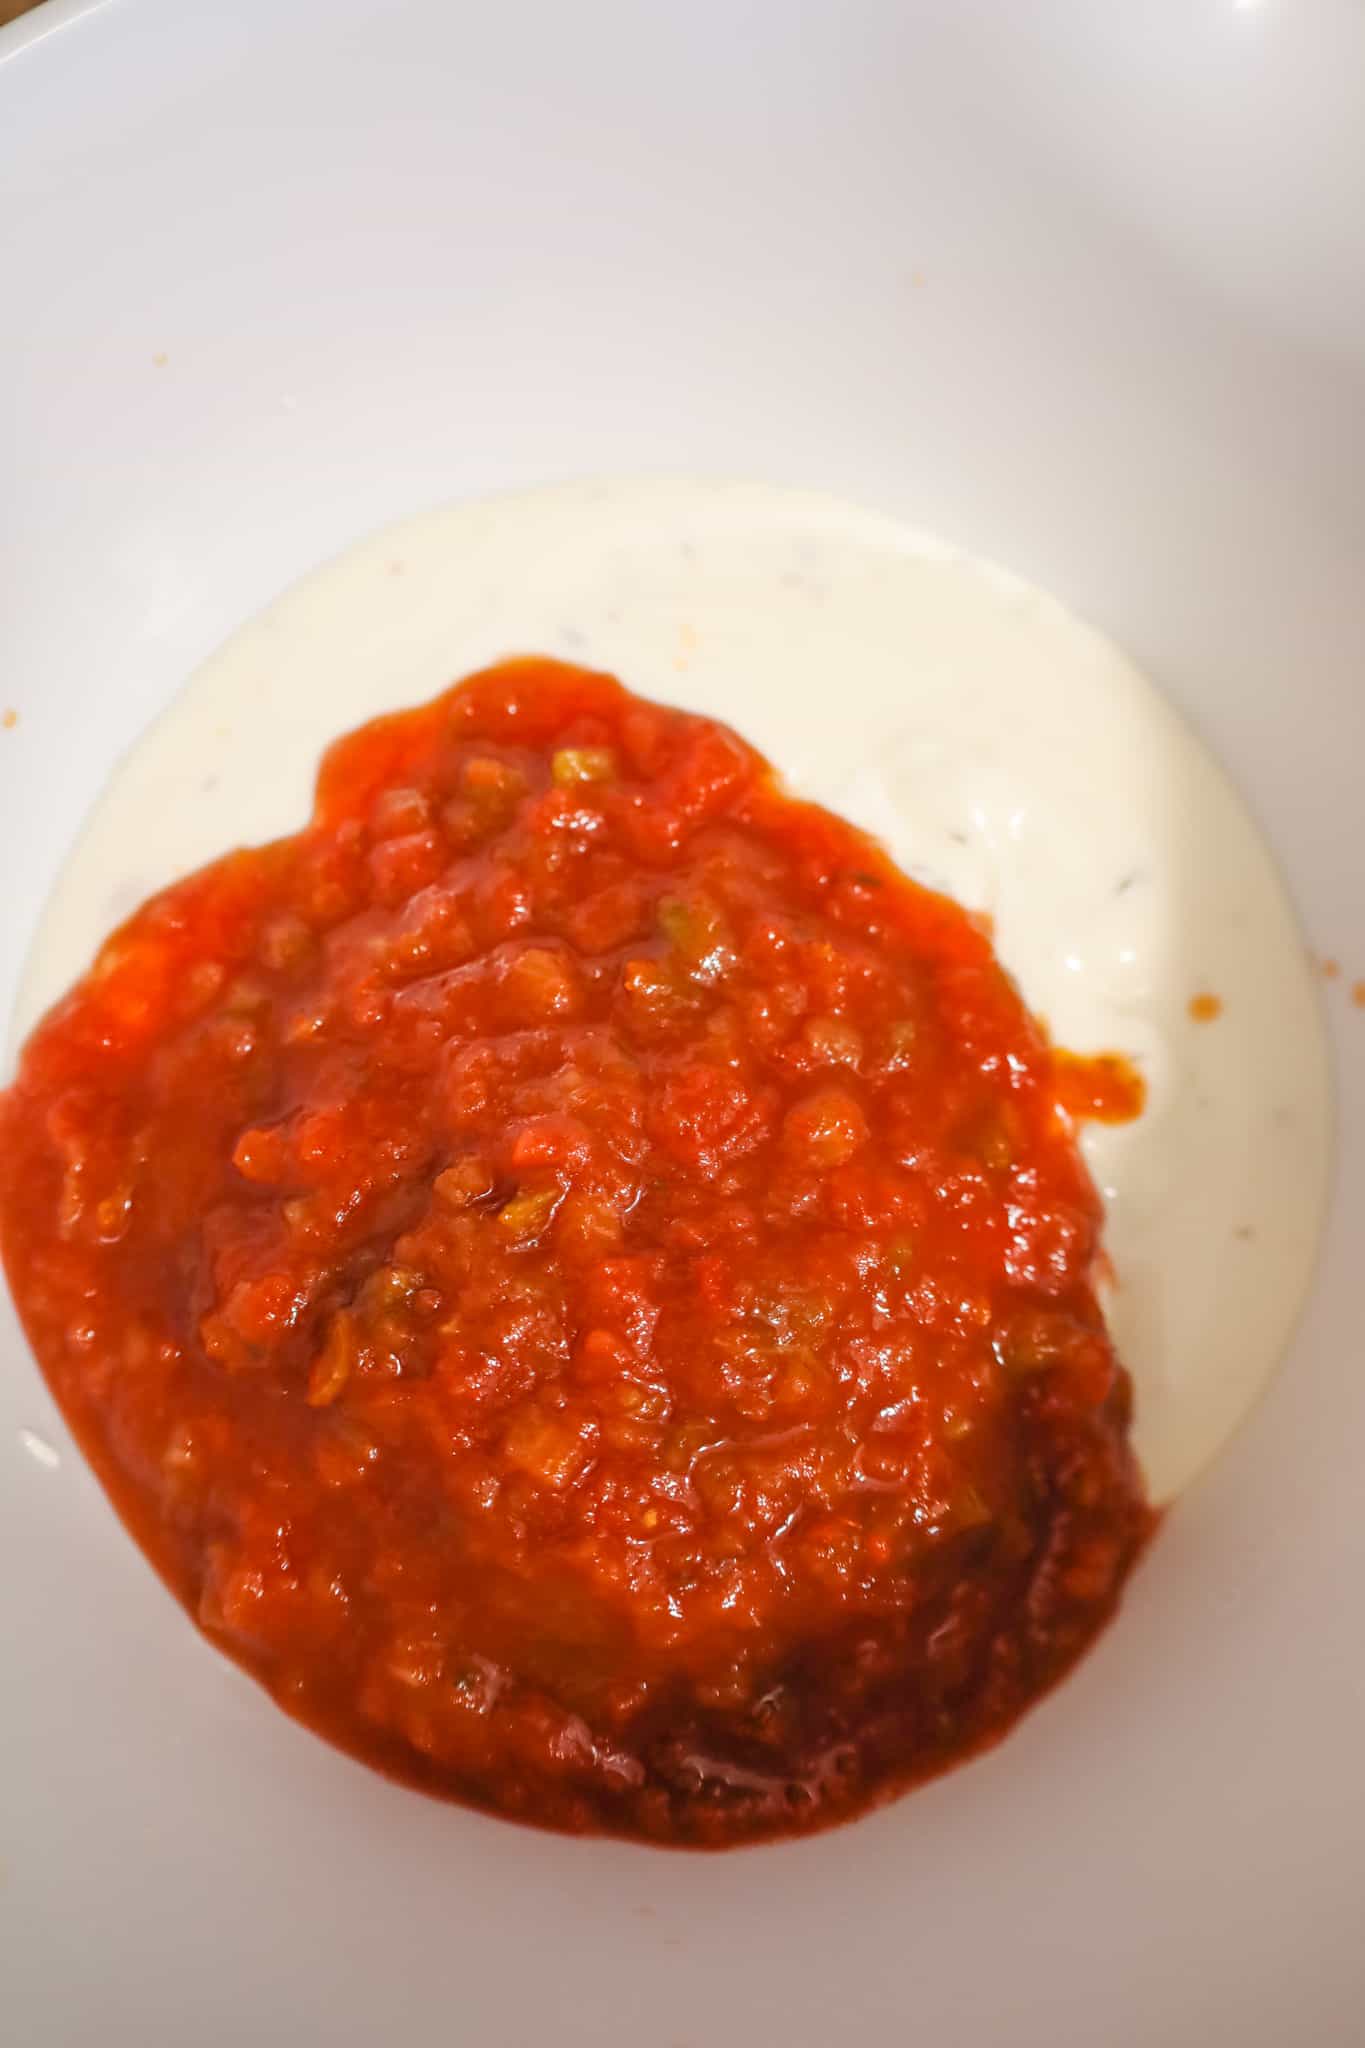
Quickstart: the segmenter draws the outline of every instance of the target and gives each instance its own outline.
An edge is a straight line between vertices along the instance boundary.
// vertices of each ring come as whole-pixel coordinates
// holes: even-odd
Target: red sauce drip
[[[523,660],[346,738],[326,757],[313,822],[293,839],[227,857],[146,903],[33,1035],[0,1113],[0,1241],[20,1313],[59,1402],[134,1536],[203,1628],[296,1715],[361,1757],[430,1789],[545,1825],[717,1845],[841,1819],[992,1741],[1070,1665],[1110,1614],[1150,1522],[1127,1441],[1129,1391],[1095,1300],[1099,1204],[1057,1103],[1093,1116],[1134,1100],[1120,1067],[1056,1059],[971,918],[904,879],[862,834],[779,790],[761,759],[723,726],[638,700],[604,676]]]
[[[1123,1056],[1111,1054],[1081,1056],[1058,1050],[1054,1055],[1054,1078],[1059,1103],[1073,1119],[1118,1124],[1135,1120],[1144,1110],[1147,1086],[1140,1072]]]

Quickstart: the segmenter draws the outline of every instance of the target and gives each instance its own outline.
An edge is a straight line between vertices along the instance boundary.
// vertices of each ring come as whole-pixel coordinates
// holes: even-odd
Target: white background
[[[1126,644],[1209,736],[1270,830],[1316,944],[1365,977],[1360,805],[1365,739],[1365,13],[1350,2],[692,0],[690,5],[236,0],[231,9],[113,0],[42,13],[0,37],[0,696],[20,717],[0,738],[0,1003],[8,1004],[46,887],[111,762],[199,659],[296,573],[381,521],[465,492],[590,472],[713,471],[830,488],[930,527],[1039,579]],[[1356,1271],[1365,1215],[1365,1016],[1332,987],[1343,1156],[1326,1260],[1298,1346],[1273,1391],[1209,1479],[1174,1513],[1115,1630],[1072,1682],[990,1759],[853,1828],[793,1847],[701,1859],[537,1836],[397,1792],[293,1728],[197,1641],[133,1550],[70,1449],[6,1308],[0,1318],[0,2032],[29,2045],[440,2042],[718,2048],[754,2041],[1199,2048],[1215,2033],[1248,2048],[1356,2041],[1363,2007],[1365,1398]],[[24,1449],[22,1428],[57,1448],[55,1472]]]

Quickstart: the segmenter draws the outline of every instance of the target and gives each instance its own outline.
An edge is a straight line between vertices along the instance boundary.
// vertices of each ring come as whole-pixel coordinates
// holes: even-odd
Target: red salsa
[[[864,835],[782,791],[759,756],[722,725],[640,700],[606,677],[533,658],[507,664],[338,742],[323,764],[313,822],[295,837],[225,858],[146,903],[33,1035],[0,1112],[0,1239],[21,1317],[62,1407],[129,1528],[203,1629],[300,1718],[356,1754],[421,1786],[533,1822],[695,1844],[724,1844],[843,1819],[998,1737],[1073,1661],[1111,1613],[1150,1520],[1127,1439],[1129,1392],[1094,1295],[1100,1205],[1075,1147],[1072,1116],[1137,1106],[1119,1071],[1059,1063],[971,916],[905,879]]]

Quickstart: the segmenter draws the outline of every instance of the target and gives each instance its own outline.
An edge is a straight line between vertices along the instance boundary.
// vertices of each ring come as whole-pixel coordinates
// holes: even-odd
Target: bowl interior
[[[648,10],[596,0],[569,11],[518,0],[476,17],[434,4],[247,0],[222,14],[123,0],[49,9],[0,38],[0,144],[12,319],[0,341],[14,412],[0,526],[5,654],[0,725],[0,1006],[7,1015],[52,878],[113,763],[202,658],[289,581],[366,530],[447,498],[573,475],[702,472],[819,486],[938,530],[1046,585],[1128,647],[1194,722],[1243,789],[1279,856],[1314,947],[1343,966],[1323,988],[1336,1059],[1338,1175],[1318,1282],[1285,1369],[1217,1466],[1172,1512],[1115,1628],[1075,1677],[995,1754],[851,1828],[808,1843],[707,1859],[548,1838],[428,1802],[372,1778],[288,1723],[193,1635],[125,1538],[66,1438],[6,1304],[0,1308],[0,1611],[7,1886],[0,1945],[5,2016],[25,2043],[409,2039],[576,2042],[903,2041],[908,2024],[957,2043],[1194,2044],[1218,2024],[1248,2045],[1351,2038],[1365,1807],[1357,1761],[1365,1653],[1352,1591],[1365,1567],[1357,1452],[1365,1422],[1352,1256],[1365,1224],[1365,935],[1355,831],[1364,748],[1365,286],[1357,240],[1365,158],[1345,81],[1363,75],[1365,24],[1349,10],[1154,4],[1125,17],[1071,0],[1038,15],[929,0]]]

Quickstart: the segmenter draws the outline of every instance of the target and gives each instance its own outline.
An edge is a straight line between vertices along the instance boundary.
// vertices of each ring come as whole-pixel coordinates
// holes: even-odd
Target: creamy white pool
[[[1222,773],[1159,695],[1116,649],[1034,588],[925,536],[824,497],[744,485],[618,481],[454,505],[369,538],[285,593],[206,662],[115,773],[55,889],[31,957],[15,1020],[21,1033],[82,969],[109,928],[155,888],[232,846],[289,832],[306,818],[318,757],[330,739],[372,715],[421,700],[472,668],[513,652],[548,652],[612,670],[635,690],[728,719],[770,756],[790,785],[878,833],[907,871],[993,917],[1000,954],[1058,1040],[1074,1049],[1124,1051],[1145,1073],[1149,1106],[1133,1127],[1086,1132],[1084,1147],[1107,1204],[1112,1328],[1137,1385],[1136,1441],[1156,1500],[1174,1496],[1220,1447],[1278,1361],[1310,1276],[1325,1194],[1330,1104],[1323,1038],[1307,955],[1270,855]],[[1221,999],[1217,1020],[1195,1022],[1188,1005],[1201,992]]]

